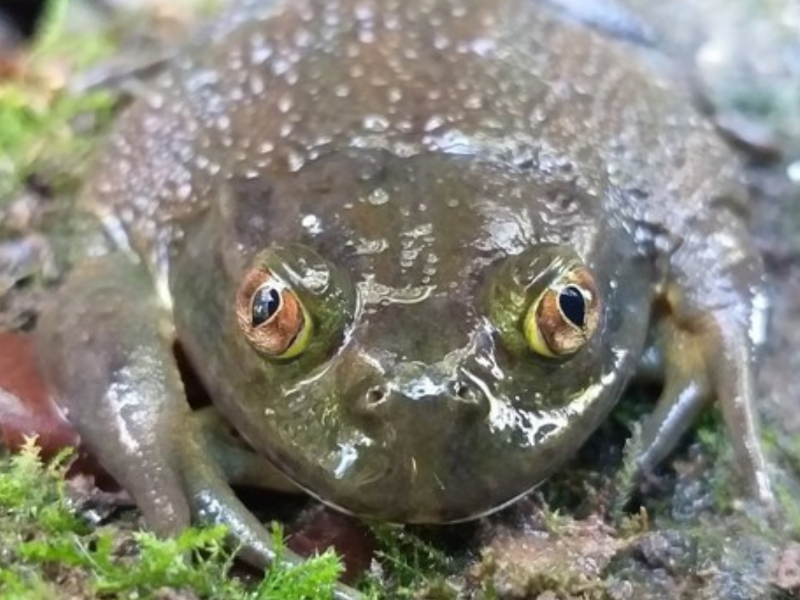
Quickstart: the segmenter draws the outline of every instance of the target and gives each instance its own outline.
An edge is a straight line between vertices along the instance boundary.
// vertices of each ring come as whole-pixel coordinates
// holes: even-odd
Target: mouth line
[[[388,504],[385,499],[363,503],[360,508],[356,508],[347,498],[341,499],[332,494],[327,496],[323,493],[295,482],[307,494],[323,504],[341,513],[358,518],[373,519],[380,519],[390,523],[403,524],[434,524],[441,525],[463,523],[482,518],[502,510],[518,501],[540,485],[541,481],[535,482],[514,494],[509,498],[483,503],[483,507],[473,506],[449,506],[446,501],[426,508],[425,503],[417,503],[410,500],[414,495],[405,494],[406,501],[402,503]],[[445,489],[444,484],[440,484],[441,490]],[[385,510],[391,506],[395,510]]]

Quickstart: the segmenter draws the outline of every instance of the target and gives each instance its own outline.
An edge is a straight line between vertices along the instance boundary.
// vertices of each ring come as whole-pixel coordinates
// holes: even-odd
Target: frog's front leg
[[[225,475],[226,480],[234,486],[246,486],[284,493],[298,493],[302,491],[269,461],[255,452],[238,437],[229,423],[212,405],[192,413],[194,424],[202,433],[204,451],[213,458],[213,464],[217,465]]]
[[[169,318],[150,292],[152,284],[142,269],[120,254],[91,261],[77,268],[43,311],[37,329],[37,354],[43,374],[55,397],[79,432],[82,439],[103,465],[132,495],[149,525],[160,534],[173,534],[190,524],[191,508],[182,488],[179,466],[174,463],[174,447],[191,410],[183,398],[183,387],[178,370],[171,355]]]
[[[173,352],[173,329],[169,312],[159,303],[146,270],[120,253],[93,260],[77,268],[43,313],[37,331],[37,351],[43,373],[60,405],[64,407],[85,443],[109,472],[131,493],[149,525],[161,535],[176,534],[194,519],[229,526],[234,543],[247,561],[262,566],[276,558],[271,535],[238,499],[230,487],[223,466],[213,461],[213,454],[232,462],[234,474],[258,459],[225,451],[224,437],[210,425],[207,416],[195,416],[188,404]],[[356,598],[359,594],[342,586],[337,591],[337,598]],[[284,550],[283,559],[292,563],[302,560],[297,555]],[[259,468],[259,473],[269,473],[268,467]]]
[[[727,223],[717,223],[717,230],[728,240],[738,240],[742,246],[734,253],[699,252],[700,243],[691,238],[672,258],[671,275],[659,300],[656,344],[664,367],[664,389],[654,412],[645,422],[638,445],[638,454],[635,458],[637,470],[646,473],[669,453],[709,400],[718,400],[737,461],[751,495],[766,505],[772,505],[774,501],[759,440],[755,410],[755,329],[765,318],[760,304],[761,266],[758,256],[745,242],[746,237]],[[710,232],[703,242],[714,247],[714,234]],[[703,264],[710,255],[713,263]]]
[[[655,335],[640,362],[637,378],[646,381],[659,381],[664,385],[654,412],[646,418],[634,444],[636,470],[645,474],[649,472],[668,456],[684,432],[688,430],[711,400],[713,392],[706,368],[706,360],[696,334],[681,327],[674,314],[663,304],[663,311],[657,311],[654,327]]]

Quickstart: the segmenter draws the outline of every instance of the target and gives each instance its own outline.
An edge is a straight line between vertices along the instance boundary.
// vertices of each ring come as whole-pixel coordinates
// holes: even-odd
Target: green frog
[[[732,155],[643,45],[547,0],[253,0],[240,3],[193,39],[118,121],[82,195],[82,205],[102,223],[116,249],[79,264],[45,310],[38,327],[39,360],[53,393],[100,461],[131,493],[152,528],[173,534],[195,519],[228,525],[246,559],[259,564],[274,558],[271,537],[234,494],[231,483],[303,491],[345,513],[392,522],[443,523],[474,519],[515,502],[563,464],[602,422],[648,357],[654,357],[665,384],[659,402],[643,428],[635,467],[643,474],[664,458],[710,400],[718,399],[747,490],[763,502],[772,497],[756,432],[754,369],[765,316],[762,264],[744,223],[746,202]],[[213,400],[214,410],[191,410],[176,359],[178,345]]]

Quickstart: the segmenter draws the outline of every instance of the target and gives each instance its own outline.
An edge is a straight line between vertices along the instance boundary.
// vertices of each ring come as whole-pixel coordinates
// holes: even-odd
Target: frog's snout
[[[380,379],[362,387],[357,403],[361,411],[380,416],[385,416],[395,420],[405,417],[409,419],[430,417],[444,413],[454,416],[467,417],[471,415],[477,417],[484,415],[489,411],[489,401],[483,390],[461,372],[435,365],[431,366],[416,362],[398,364],[391,372],[383,375]]]
[[[488,382],[476,381],[476,374],[467,370],[468,357],[454,353],[432,364],[416,361],[403,361],[377,353],[355,352],[348,356],[348,374],[339,382],[347,384],[341,389],[343,407],[352,419],[350,424],[360,430],[357,458],[349,457],[347,473],[337,475],[337,485],[342,485],[342,476],[346,477],[358,491],[353,497],[327,498],[335,505],[357,513],[399,522],[433,523],[459,520],[487,511],[496,503],[495,491],[487,495],[481,479],[486,473],[486,461],[491,461],[493,454],[485,451],[492,446],[491,432],[488,428],[492,389]],[[385,505],[385,497],[397,500],[390,506]]]

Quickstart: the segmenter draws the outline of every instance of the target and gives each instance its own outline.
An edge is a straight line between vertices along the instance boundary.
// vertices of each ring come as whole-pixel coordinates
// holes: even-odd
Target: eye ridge
[[[579,329],[584,329],[586,325],[586,300],[581,290],[575,285],[566,285],[558,292],[558,308],[565,320]]]

